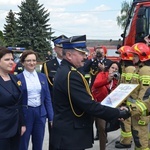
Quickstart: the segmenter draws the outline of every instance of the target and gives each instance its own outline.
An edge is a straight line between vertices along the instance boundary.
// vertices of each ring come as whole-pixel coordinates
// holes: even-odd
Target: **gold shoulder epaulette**
[[[71,71],[77,71],[77,69],[75,67],[71,66]]]

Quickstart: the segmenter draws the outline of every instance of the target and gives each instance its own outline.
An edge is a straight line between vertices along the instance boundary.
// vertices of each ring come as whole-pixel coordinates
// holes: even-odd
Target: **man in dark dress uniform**
[[[54,79],[55,74],[61,62],[62,58],[62,44],[59,44],[61,40],[68,38],[64,35],[60,35],[60,36],[52,40],[54,44],[54,50],[56,53],[56,57],[53,59],[45,62],[42,67],[41,72],[46,74],[48,80],[51,96],[52,96],[53,81]],[[53,100],[52,101],[53,103]]]
[[[63,59],[57,71],[54,79],[53,94],[54,117],[52,129],[51,138],[52,150],[81,150],[93,147],[92,146],[93,140],[93,116],[101,118],[108,121],[109,120],[121,118],[128,118],[129,112],[125,109],[120,109],[103,106],[101,104],[94,101],[92,96],[87,82],[83,75],[76,69],[82,67],[84,63],[84,59],[86,58],[85,51],[86,53],[86,36],[84,35],[82,36],[74,36],[62,41],[63,49]]]
[[[54,49],[57,55],[54,59],[47,61],[43,64],[41,72],[45,73],[47,77],[49,85],[50,92],[51,94],[52,102],[53,104],[53,92],[52,94],[53,88],[53,82],[55,74],[61,62],[62,58],[62,46],[63,45],[59,44],[61,40],[66,39],[67,37],[63,35],[60,36],[52,40],[54,43],[54,47],[55,45]],[[48,121],[49,137],[49,150],[51,149],[50,146],[50,140],[51,126],[49,122]]]

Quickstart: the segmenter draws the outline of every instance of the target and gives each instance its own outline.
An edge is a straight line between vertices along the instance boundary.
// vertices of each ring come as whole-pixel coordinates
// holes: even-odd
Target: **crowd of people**
[[[13,52],[4,47],[0,47],[0,93],[1,97],[0,106],[0,148],[8,150],[28,150],[30,137],[32,144],[32,150],[42,150],[46,121],[48,118],[49,144],[48,150],[84,150],[92,147],[94,139],[98,139],[99,141],[99,150],[106,150],[107,136],[107,123],[112,121],[119,122],[121,131],[120,136],[120,140],[115,142],[115,147],[119,149],[126,148],[130,148],[133,140],[136,148],[134,149],[145,150],[149,150],[149,130],[148,130],[150,106],[150,50],[147,44],[143,43],[137,43],[132,46],[121,46],[118,50],[120,57],[120,62],[115,62],[106,58],[107,54],[107,50],[105,46],[95,46],[95,50],[93,54],[93,58],[87,59],[88,51],[86,47],[86,35],[67,37],[63,35],[53,39],[54,44],[54,50],[57,56],[53,59],[50,52],[42,66],[41,73],[35,70],[38,55],[32,50],[25,50],[21,56],[20,63],[23,68],[21,72],[15,74],[17,75],[10,74],[13,64]],[[114,108],[102,105],[101,103],[120,83],[129,84],[139,84],[138,88],[131,93],[118,108]],[[95,138],[94,137],[93,129],[94,121],[97,129],[97,137]],[[149,39],[145,38],[146,43],[149,43]]]

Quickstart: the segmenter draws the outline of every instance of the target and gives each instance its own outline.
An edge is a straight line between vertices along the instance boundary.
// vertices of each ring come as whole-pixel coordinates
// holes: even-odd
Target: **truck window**
[[[146,7],[145,14],[143,17],[147,20],[146,21],[144,25],[146,28],[146,34],[147,36],[150,32],[149,33],[150,28],[149,30],[150,25],[149,27],[150,21],[149,23],[150,19],[150,8],[148,7]]]
[[[126,25],[124,34],[126,34],[123,36],[127,37],[129,35],[130,31],[133,18],[133,17],[135,14],[135,5],[131,10],[130,15],[129,13],[129,18],[127,20],[127,25]]]
[[[147,17],[148,15],[148,21],[147,19],[148,26],[147,24],[148,30],[148,34],[150,34],[150,7],[147,7],[146,14]]]
[[[150,18],[149,12],[149,10],[150,12],[149,7],[141,6],[139,9],[138,15],[137,16],[136,29],[136,33],[135,42],[145,42],[144,39],[144,37],[148,35],[149,33],[149,16]]]

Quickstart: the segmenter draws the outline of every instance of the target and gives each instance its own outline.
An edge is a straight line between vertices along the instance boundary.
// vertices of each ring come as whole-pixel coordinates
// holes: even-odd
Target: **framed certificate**
[[[115,108],[119,106],[121,104],[122,104],[123,101],[127,99],[134,90],[136,90],[136,88],[140,85],[138,84],[121,84],[119,85],[118,85],[116,89],[111,92],[101,103],[103,105]]]

